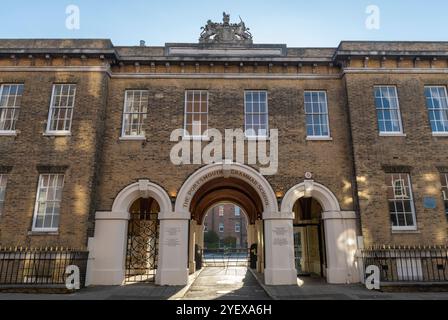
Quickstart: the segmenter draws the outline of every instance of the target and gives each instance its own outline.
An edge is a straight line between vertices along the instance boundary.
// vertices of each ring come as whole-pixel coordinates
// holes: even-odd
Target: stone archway
[[[293,226],[292,224],[293,216],[292,212],[284,213],[279,212],[277,198],[269,182],[258,172],[252,168],[238,163],[228,162],[224,162],[206,166],[193,173],[185,182],[179,192],[176,200],[175,209],[176,214],[192,220],[192,204],[198,196],[202,192],[202,188],[211,182],[219,181],[224,189],[226,185],[230,188],[233,181],[239,181],[255,192],[251,197],[258,198],[261,204],[260,211],[262,211],[259,219],[260,225],[258,230],[261,230],[261,238],[264,254],[264,269],[265,283],[269,285],[289,285],[297,283],[296,274],[294,263]],[[190,257],[192,256],[192,250],[193,246],[190,245]],[[236,194],[232,200],[239,198]],[[190,269],[193,261],[189,261]],[[189,228],[194,230],[194,225]],[[190,232],[190,244],[192,240]],[[226,198],[220,198],[222,201]]]
[[[325,228],[325,239],[327,259],[327,282],[334,284],[342,284],[359,282],[359,275],[357,268],[355,256],[357,248],[356,230],[356,216],[355,212],[349,211],[342,211],[336,197],[329,189],[322,185],[311,180],[308,180],[291,188],[286,194],[282,202],[281,209],[282,212],[293,212],[293,207],[297,200],[303,197],[311,197],[315,199],[319,202],[323,209],[322,216]]]
[[[136,183],[129,185],[120,192],[115,199],[112,208],[111,212],[96,212],[95,223],[95,233],[93,238],[89,238],[88,249],[89,247],[89,258],[87,270],[87,285],[119,285],[123,284],[125,277],[125,268],[127,233],[128,223],[130,217],[129,210],[132,204],[139,198],[152,198],[157,201],[160,208],[159,219],[169,215],[172,211],[172,207],[170,199],[167,193],[159,186],[147,180],[141,180]]]

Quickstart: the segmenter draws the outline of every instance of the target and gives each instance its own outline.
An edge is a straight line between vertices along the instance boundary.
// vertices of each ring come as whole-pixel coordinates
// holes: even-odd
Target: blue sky
[[[201,27],[210,19],[221,22],[223,10],[230,13],[232,21],[238,21],[238,14],[242,17],[253,34],[255,43],[285,43],[289,46],[316,46],[320,47],[337,46],[341,40],[410,40],[443,41],[448,40],[448,20],[446,16],[448,9],[448,1],[442,0],[372,0],[368,1],[358,0],[331,1],[327,0],[168,0],[163,1],[143,0],[44,0],[37,1],[26,0],[2,1],[0,8],[0,38],[109,38],[117,45],[137,45],[141,38],[149,45],[162,45],[166,42],[197,42]],[[65,10],[70,3],[80,7],[80,30],[68,30],[65,26],[66,15]],[[365,26],[365,21],[368,16],[365,12],[368,5],[377,5],[380,9],[380,30],[368,30]]]

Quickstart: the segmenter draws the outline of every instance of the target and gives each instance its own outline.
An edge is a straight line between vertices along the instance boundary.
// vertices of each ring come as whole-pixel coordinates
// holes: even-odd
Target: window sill
[[[392,229],[392,234],[418,234],[422,233],[416,228],[412,228],[414,229]]]
[[[15,131],[0,131],[0,136],[17,136],[17,132]]]
[[[448,137],[448,132],[446,133],[434,133],[434,132],[431,134],[435,137]]]
[[[57,231],[29,231],[27,234],[30,236],[58,236],[59,234],[59,232]]]
[[[379,136],[382,137],[407,137],[407,135],[403,133],[380,133]]]
[[[309,141],[333,141],[333,138],[331,137],[307,137],[306,140]]]
[[[122,141],[146,141],[146,137],[142,136],[123,136],[125,137],[120,137],[119,140]]]
[[[69,132],[47,132],[43,133],[43,136],[50,137],[70,137],[71,135],[71,133]]]

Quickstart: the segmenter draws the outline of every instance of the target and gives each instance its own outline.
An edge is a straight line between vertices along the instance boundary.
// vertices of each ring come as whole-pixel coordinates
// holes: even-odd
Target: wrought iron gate
[[[158,213],[151,212],[151,204],[144,203],[146,199],[141,199],[140,208],[137,212],[131,213],[131,218],[129,222],[127,244],[126,268],[125,283],[146,282],[154,282],[157,268],[159,228]]]
[[[224,267],[226,268],[231,267],[250,267],[250,249],[203,249],[202,252],[202,267]]]

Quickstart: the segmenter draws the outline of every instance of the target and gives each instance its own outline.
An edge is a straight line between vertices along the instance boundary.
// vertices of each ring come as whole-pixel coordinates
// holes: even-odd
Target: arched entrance
[[[311,180],[308,180],[295,186],[288,191],[283,199],[281,208],[282,212],[293,212],[296,236],[295,257],[299,259],[300,267],[304,266],[308,273],[320,273],[329,283],[338,284],[355,283],[360,281],[355,256],[357,248],[356,215],[353,211],[342,211],[336,196],[326,187]],[[304,255],[304,246],[311,243],[313,247],[306,257]],[[296,247],[299,236],[301,248]]]
[[[131,205],[130,212],[130,219],[128,224],[127,243],[125,270],[125,283],[155,282],[158,258],[159,223],[158,216],[160,210],[160,206],[154,198],[139,198]]]
[[[172,213],[172,205],[168,194],[159,186],[147,180],[142,180],[128,186],[121,191],[115,199],[111,211],[96,213],[95,230],[94,237],[90,238],[88,244],[89,256],[86,285],[121,285],[126,282],[128,277],[131,282],[139,279],[154,281],[154,275],[159,276],[155,266],[160,259],[157,251],[159,246],[157,242],[158,236],[156,227],[160,219]],[[135,259],[138,255],[142,259]],[[139,241],[135,240],[140,237]]]
[[[286,213],[279,212],[276,196],[270,185],[264,177],[254,169],[239,163],[225,162],[207,166],[197,171],[189,177],[180,190],[176,199],[175,212],[190,219],[189,232],[188,267],[190,273],[195,271],[195,248],[202,238],[203,228],[201,221],[208,209],[221,202],[232,202],[241,207],[247,214],[252,230],[252,242],[257,248],[257,264],[256,269],[260,272],[264,272],[266,284],[297,284],[296,273],[294,264],[292,212]]]

